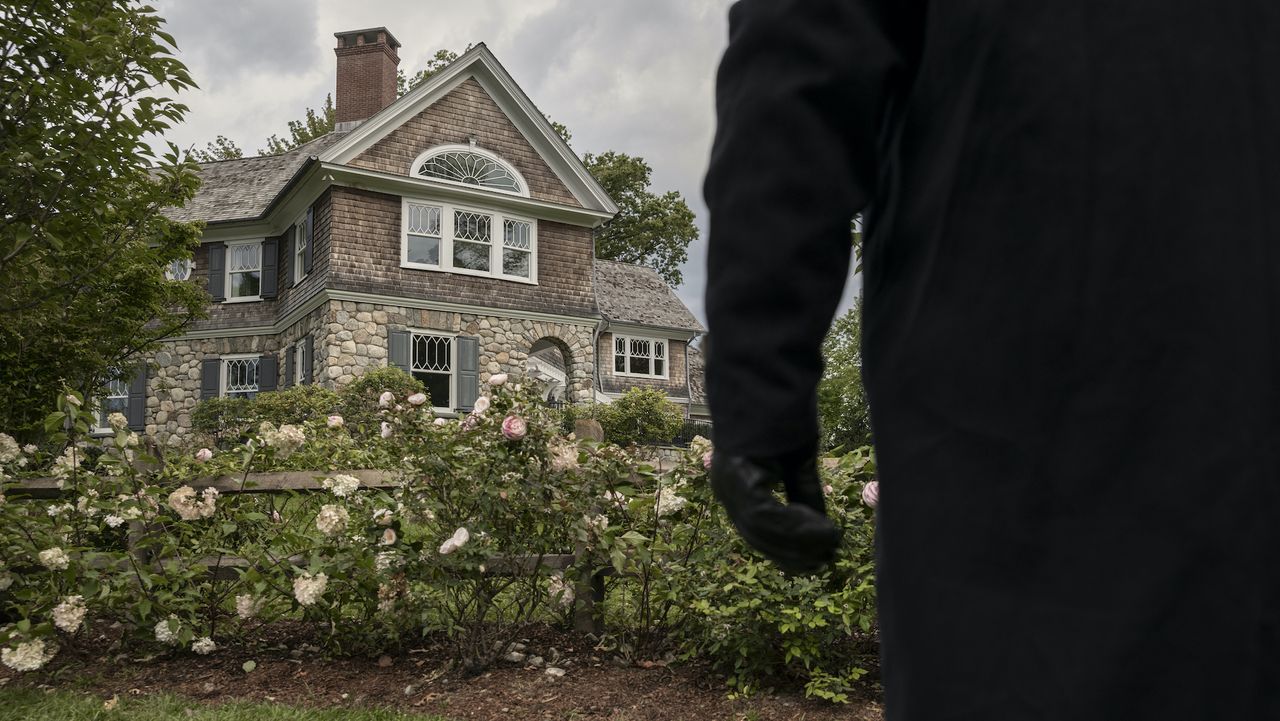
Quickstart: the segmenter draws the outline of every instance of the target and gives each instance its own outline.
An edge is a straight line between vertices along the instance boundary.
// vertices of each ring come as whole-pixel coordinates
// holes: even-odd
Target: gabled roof
[[[655,270],[644,266],[600,259],[595,259],[594,271],[596,299],[600,312],[608,321],[690,331],[700,333],[705,329]]]
[[[346,133],[330,133],[282,154],[252,157],[201,164],[198,173],[202,182],[194,198],[181,208],[167,208],[164,214],[172,220],[185,222],[198,220],[211,223],[262,218],[275,199],[307,162],[337,143]]]
[[[401,97],[351,130],[341,141],[328,148],[320,157],[322,162],[346,164],[408,120],[424,110],[469,78],[474,78],[496,103],[583,207],[589,210],[616,213],[618,208],[572,150],[564,141],[484,43],[480,43]]]

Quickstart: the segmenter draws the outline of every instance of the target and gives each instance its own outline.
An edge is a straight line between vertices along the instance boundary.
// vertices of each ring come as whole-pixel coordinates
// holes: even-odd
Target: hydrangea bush
[[[0,482],[0,663],[19,672],[40,669],[65,645],[86,638],[89,626],[120,628],[123,643],[204,655],[239,643],[264,624],[290,619],[312,627],[333,653],[374,653],[431,636],[447,640],[456,667],[476,673],[499,659],[535,623],[564,623],[594,573],[611,570],[602,646],[638,656],[678,652],[717,663],[739,692],[798,678],[810,693],[840,702],[860,673],[851,636],[868,630],[872,621],[871,528],[874,464],[867,452],[851,453],[831,475],[828,500],[851,541],[836,568],[822,576],[787,578],[744,547],[712,498],[705,475],[714,451],[701,437],[662,469],[638,461],[637,449],[577,440],[560,429],[559,416],[539,402],[538,394],[497,374],[469,414],[437,418],[422,390],[402,383],[360,389],[366,405],[354,423],[340,412],[313,415],[301,424],[267,420],[238,432],[236,443],[150,457],[122,419],[112,419],[112,436],[91,438],[94,419],[76,393],[67,394],[47,422],[47,454],[0,434],[0,474],[54,475],[63,492],[51,501],[22,498],[20,482]],[[253,473],[304,469],[316,483],[312,489],[258,492]],[[370,488],[353,468],[382,469],[384,482]]]

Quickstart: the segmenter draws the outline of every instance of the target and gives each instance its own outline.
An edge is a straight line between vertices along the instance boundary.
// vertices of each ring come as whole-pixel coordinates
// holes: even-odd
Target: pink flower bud
[[[207,448],[201,448],[195,455],[195,460],[201,463],[208,462],[213,456],[213,452]]]
[[[397,537],[396,531],[391,528],[386,528],[382,535],[380,543],[382,545],[391,545],[395,544]]]
[[[874,508],[878,505],[879,495],[879,482],[874,480],[866,484],[862,492],[862,500],[869,507]]]
[[[344,426],[344,419],[339,415],[331,415],[327,417],[327,428],[336,428]]]
[[[427,396],[422,393],[416,393],[410,396],[409,396],[407,400],[410,405],[415,406],[421,406],[426,402]]]
[[[710,470],[712,463],[713,451],[709,450],[704,453],[702,460],[705,469]]]
[[[527,425],[523,418],[515,415],[510,415],[503,419],[502,428],[502,434],[508,439],[514,441],[518,441],[524,438],[527,433]]]
[[[390,407],[394,400],[394,394],[389,391],[385,391],[379,396],[379,400],[378,404],[380,408],[386,408]]]
[[[830,496],[834,492],[834,488],[829,484],[823,486],[823,490],[824,496]]]
[[[492,375],[487,382],[492,386],[500,386],[506,383],[508,379],[508,375],[504,373]]]
[[[448,419],[442,417],[438,417],[434,419],[433,424],[436,426],[442,426],[447,425]]]

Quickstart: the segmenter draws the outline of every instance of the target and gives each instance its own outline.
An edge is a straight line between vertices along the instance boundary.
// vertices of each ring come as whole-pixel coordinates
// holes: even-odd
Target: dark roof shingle
[[[596,300],[603,316],[611,321],[699,332],[705,330],[679,298],[653,269],[643,266],[600,259],[596,259],[594,269]]]

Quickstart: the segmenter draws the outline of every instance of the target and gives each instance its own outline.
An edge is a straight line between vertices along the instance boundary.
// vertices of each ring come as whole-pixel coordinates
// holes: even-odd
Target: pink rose
[[[379,397],[379,401],[378,403],[380,408],[388,408],[394,402],[394,394],[389,391],[384,391]]]
[[[394,545],[397,539],[397,535],[395,530],[391,528],[387,528],[383,532],[380,543],[382,545]]]
[[[506,383],[508,379],[508,375],[504,373],[492,375],[487,382],[492,386],[500,386]]]
[[[523,418],[515,415],[509,415],[502,421],[502,433],[508,439],[514,441],[518,441],[524,438],[527,433],[527,425]]]
[[[481,396],[475,400],[472,413],[482,414],[490,408],[490,399],[486,396]]]
[[[344,419],[339,415],[331,415],[327,417],[327,428],[336,428],[344,426]]]
[[[433,424],[436,426],[442,426],[447,425],[448,419],[442,417],[438,417],[434,419]]]
[[[704,453],[702,460],[705,469],[709,470],[711,468],[713,455],[713,451],[709,450]]]
[[[427,396],[422,393],[415,393],[407,398],[408,403],[414,406],[421,406],[426,402]]]
[[[381,437],[385,439],[389,438],[393,434],[393,429],[390,423],[383,421],[381,424]]]
[[[879,482],[874,480],[866,484],[862,492],[862,500],[869,507],[874,508],[878,505],[879,495]]]
[[[825,496],[830,496],[834,492],[834,488],[829,484],[823,486],[823,492]]]
[[[201,448],[195,455],[195,460],[201,463],[208,462],[214,456],[211,450],[207,448]]]

